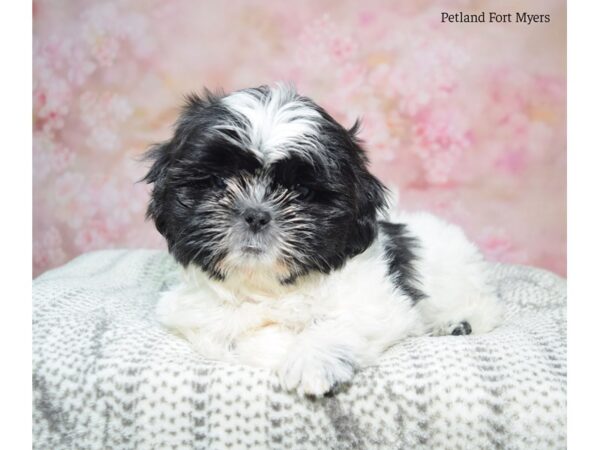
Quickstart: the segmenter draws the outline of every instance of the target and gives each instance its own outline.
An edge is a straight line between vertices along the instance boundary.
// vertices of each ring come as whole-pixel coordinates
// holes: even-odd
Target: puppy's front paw
[[[297,390],[299,394],[319,397],[331,391],[336,387],[351,380],[356,367],[355,361],[350,351],[342,346],[329,349],[311,349],[297,348],[288,356],[277,372],[281,386],[287,390]]]

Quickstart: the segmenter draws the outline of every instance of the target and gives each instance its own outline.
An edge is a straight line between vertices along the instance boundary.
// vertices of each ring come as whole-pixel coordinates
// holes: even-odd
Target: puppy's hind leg
[[[466,287],[463,293],[457,292],[448,292],[445,296],[442,292],[438,296],[421,300],[416,306],[420,313],[427,328],[432,335],[459,335],[480,334],[488,332],[500,324],[504,313],[504,309],[495,294],[488,289],[480,290],[472,285]]]
[[[413,263],[420,280],[420,286],[426,297],[418,301],[416,307],[430,333],[436,335],[455,335],[478,334],[490,331],[502,322],[503,308],[489,282],[488,267],[477,247],[469,241],[460,228],[429,214],[424,213],[404,214],[400,220],[407,224],[409,233],[418,239],[419,246],[415,249],[416,259]]]

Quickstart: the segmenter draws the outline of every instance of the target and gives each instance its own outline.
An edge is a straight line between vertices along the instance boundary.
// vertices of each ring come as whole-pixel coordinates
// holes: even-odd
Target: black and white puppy
[[[396,214],[390,221],[382,220],[386,204],[384,187],[367,169],[368,160],[356,135],[358,126],[347,130],[310,99],[299,95],[288,85],[240,90],[227,95],[190,96],[179,119],[172,139],[151,149],[148,154],[153,164],[144,180],[154,184],[148,214],[166,239],[171,253],[184,269],[180,284],[162,295],[156,310],[161,323],[187,338],[197,351],[208,358],[240,362],[274,369],[283,388],[311,395],[323,395],[338,384],[348,382],[358,368],[373,363],[388,347],[409,336],[484,333],[494,328],[501,320],[503,310],[486,278],[486,265],[477,249],[458,228],[426,213]]]

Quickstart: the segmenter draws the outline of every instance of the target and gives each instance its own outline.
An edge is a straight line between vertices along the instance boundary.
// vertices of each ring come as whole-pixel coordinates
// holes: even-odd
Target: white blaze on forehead
[[[230,191],[238,201],[244,205],[242,206],[259,206],[265,201],[267,194],[267,189],[270,184],[269,178],[263,175],[264,176],[252,177],[243,177],[240,179],[229,182],[228,187]]]
[[[322,157],[322,149],[318,137],[322,116],[312,105],[298,96],[293,87],[279,84],[264,92],[257,90],[244,90],[232,93],[221,100],[224,105],[232,112],[241,123],[226,123],[219,125],[217,129],[233,131],[238,135],[242,142],[235,142],[255,154],[258,158],[268,163],[278,160],[292,153],[296,153],[311,159]]]

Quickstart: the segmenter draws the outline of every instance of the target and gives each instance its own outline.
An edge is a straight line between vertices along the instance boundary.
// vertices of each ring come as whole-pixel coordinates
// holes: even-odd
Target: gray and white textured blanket
[[[488,335],[411,338],[392,349],[379,363],[358,373],[349,389],[327,398],[314,400],[279,390],[274,376],[266,370],[205,360],[193,352],[185,341],[162,329],[152,313],[160,291],[174,281],[177,271],[171,258],[165,252],[141,250],[133,251],[104,251],[87,254],[34,280],[33,329],[34,449],[391,449],[566,449],[566,281],[545,271],[526,267],[495,265],[494,282],[510,313],[505,324]]]

